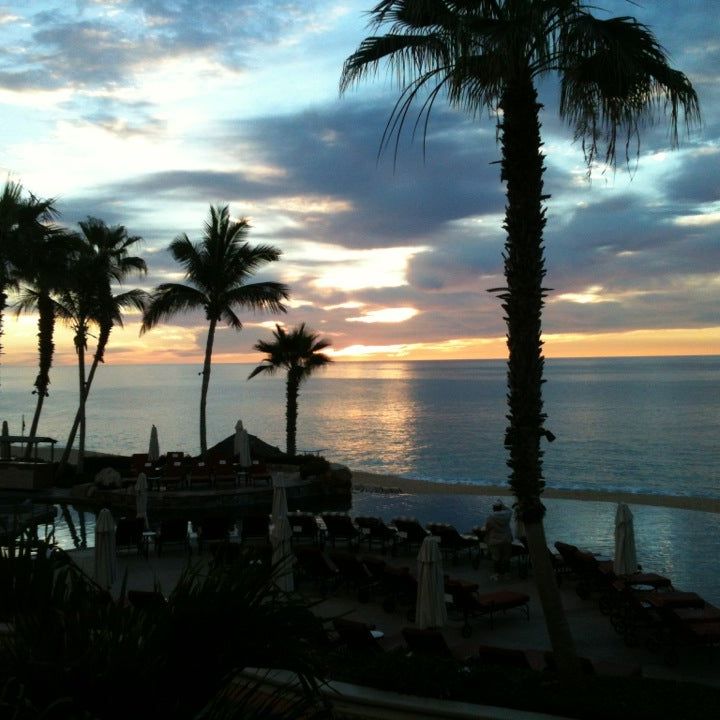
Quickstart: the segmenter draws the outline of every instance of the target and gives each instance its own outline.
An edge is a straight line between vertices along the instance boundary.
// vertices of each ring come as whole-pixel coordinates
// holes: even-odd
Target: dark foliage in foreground
[[[14,624],[14,633],[0,640],[0,716],[28,720],[32,718],[128,718],[323,717],[327,713],[318,701],[316,677],[320,676],[318,657],[314,649],[320,624],[304,604],[277,591],[271,581],[272,570],[247,554],[234,562],[202,572],[189,566],[165,604],[139,609],[113,600],[74,564],[67,554],[43,543],[34,548],[25,543],[0,559],[0,572],[3,582],[3,615]],[[247,667],[282,668],[298,674],[305,697],[286,702],[281,691],[268,694],[259,690],[259,682],[236,683],[237,672]]]
[[[720,716],[720,688],[696,684],[644,678],[591,677],[573,687],[561,683],[556,674],[444,660],[419,656],[407,657],[401,649],[383,654],[373,654],[371,658],[343,653],[340,660],[329,662],[332,679],[407,694],[539,712],[586,720],[655,720],[662,717],[672,717],[678,720]]]

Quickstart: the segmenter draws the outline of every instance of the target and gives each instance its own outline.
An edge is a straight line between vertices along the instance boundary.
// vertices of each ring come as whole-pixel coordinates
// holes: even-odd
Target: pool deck
[[[664,664],[661,656],[652,653],[642,645],[638,647],[626,647],[622,638],[613,629],[608,618],[600,613],[596,597],[582,601],[575,593],[575,582],[565,581],[561,586],[562,598],[579,656],[623,665],[641,665],[643,676],[697,682],[720,687],[720,650],[716,648],[680,648],[680,665],[671,668]],[[472,636],[467,640],[461,635],[462,619],[451,616],[444,631],[448,644],[466,647],[474,643],[519,649],[550,650],[550,645],[536,589],[533,580],[520,578],[515,568],[507,579],[498,582],[491,579],[491,562],[485,557],[476,570],[467,559],[454,564],[446,561],[443,571],[452,577],[479,584],[479,593],[505,589],[530,595],[530,613],[529,620],[517,609],[496,615],[492,624],[486,616],[472,621]],[[147,558],[134,552],[121,554],[118,558],[118,576],[110,591],[117,597],[124,581],[127,589],[152,590],[157,586],[166,594],[171,591],[188,562],[187,552],[179,547],[168,547],[160,558],[150,549]],[[407,620],[406,609],[398,609],[393,612],[383,610],[380,597],[372,597],[368,603],[359,603],[356,592],[345,590],[322,599],[311,583],[303,583],[299,589],[313,604],[314,613],[329,618],[339,615],[372,624],[388,638],[401,638],[402,627],[413,625]],[[88,573],[92,575],[94,550],[71,551],[72,558]],[[416,553],[395,556],[383,555],[384,560],[392,565],[415,567]],[[200,554],[194,546],[189,562],[205,568],[211,556],[207,552]]]

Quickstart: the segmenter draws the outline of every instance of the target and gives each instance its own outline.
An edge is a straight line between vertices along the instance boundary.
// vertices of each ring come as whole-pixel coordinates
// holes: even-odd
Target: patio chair
[[[211,543],[219,543],[227,541],[229,535],[231,523],[230,519],[226,516],[206,516],[200,522],[197,529],[198,547],[198,551],[201,552]]]
[[[321,515],[322,520],[326,527],[325,540],[330,542],[334,548],[338,541],[347,543],[348,547],[357,547],[361,534],[360,530],[355,525],[349,515],[345,513],[325,513]]]
[[[243,516],[241,522],[240,537],[242,543],[258,541],[264,544],[269,544],[269,531],[270,519],[269,514],[256,514]]]
[[[412,627],[404,627],[401,632],[406,645],[411,654],[425,655],[437,658],[465,662],[474,656],[474,648],[466,644],[451,647],[447,642],[442,632],[436,629],[423,629]]]
[[[315,583],[321,596],[325,597],[329,592],[335,590],[340,582],[340,574],[338,569],[321,547],[315,546],[301,546],[294,549],[295,559],[296,581],[299,583],[307,579]]]
[[[479,594],[473,589],[471,584],[446,581],[446,592],[452,595],[453,605],[463,616],[464,623],[461,633],[464,637],[470,637],[472,631],[471,618],[488,616],[491,628],[493,627],[495,615],[500,612],[504,613],[509,610],[519,608],[524,612],[527,620],[529,620],[529,595],[509,590],[500,590],[488,593]]]
[[[178,458],[165,463],[162,474],[161,483],[165,486],[166,490],[185,487],[187,484],[187,468],[184,462]]]
[[[288,519],[293,533],[292,538],[292,543],[299,543],[308,542],[315,545],[319,544],[319,530],[316,518],[312,513],[298,512],[288,512]]]
[[[264,485],[272,485],[272,476],[267,466],[263,463],[255,463],[246,469],[246,484],[251,486]]]
[[[136,453],[131,455],[130,466],[130,473],[131,477],[136,478],[140,472],[145,472],[145,467],[148,462],[148,453]]]
[[[414,545],[419,548],[425,538],[430,534],[419,522],[416,518],[410,517],[398,517],[392,520],[391,524],[398,529],[397,544],[400,546],[407,546],[410,551]]]
[[[338,569],[340,582],[357,592],[358,601],[361,603],[367,603],[370,599],[373,589],[379,585],[379,581],[375,578],[365,564],[357,555],[346,552],[332,551],[327,554],[330,559]]]
[[[362,516],[357,516],[353,519],[362,534],[359,540],[360,543],[367,541],[368,545],[368,550],[372,551],[373,545],[376,542],[382,551],[388,550],[392,553],[398,533],[396,529],[386,525],[382,518]]]
[[[188,472],[187,477],[187,482],[189,489],[196,485],[206,485],[212,488],[213,482],[213,477],[209,463],[202,460],[198,460],[193,463]]]
[[[386,638],[382,632],[378,632],[374,627],[365,623],[343,618],[334,618],[332,622],[338,637],[338,644],[350,651],[364,653],[382,653],[400,645],[402,641],[398,638]]]
[[[440,538],[439,547],[444,557],[450,556],[453,562],[457,562],[458,556],[462,553],[466,552],[474,568],[479,567],[480,550],[478,537],[474,535],[461,535],[455,527],[449,524],[443,523],[429,523],[426,528],[431,534]]]
[[[144,530],[145,523],[144,518],[136,518],[120,517],[116,524],[115,537],[116,553],[119,554],[124,551],[133,551],[138,554],[142,554],[142,534]]]
[[[188,522],[186,518],[170,518],[161,520],[155,539],[156,554],[161,557],[163,548],[171,544],[182,544],[190,555],[192,552],[188,532]]]
[[[223,458],[218,458],[213,462],[212,467],[213,483],[215,486],[232,483],[233,487],[237,487],[237,472],[230,460]]]
[[[382,603],[383,609],[387,612],[394,612],[398,606],[405,609],[407,620],[414,623],[418,587],[416,577],[411,574],[408,567],[398,567],[386,565],[383,571],[383,581],[382,586],[386,595]]]

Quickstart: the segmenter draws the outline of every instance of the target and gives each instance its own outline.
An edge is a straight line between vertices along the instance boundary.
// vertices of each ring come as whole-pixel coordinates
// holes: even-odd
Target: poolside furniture
[[[334,548],[338,542],[344,542],[350,547],[357,547],[361,534],[360,530],[353,522],[350,516],[346,513],[322,513],[321,518],[325,526],[325,542],[329,542]]]
[[[405,609],[408,620],[414,622],[418,587],[416,577],[410,571],[408,567],[398,567],[386,565],[383,571],[383,578],[382,587],[385,593],[385,597],[382,603],[383,609],[387,612],[394,612],[398,605]]]
[[[406,645],[411,654],[427,655],[432,657],[465,662],[474,656],[474,648],[466,644],[451,647],[440,630],[430,628],[426,629],[421,629],[413,627],[404,627],[401,632]]]
[[[541,651],[483,645],[475,646],[474,660],[482,664],[506,668],[515,668],[540,671],[546,668],[546,661],[544,655]]]
[[[461,632],[464,637],[469,637],[472,633],[471,618],[488,616],[491,629],[494,624],[494,617],[499,613],[518,608],[523,611],[527,620],[529,620],[529,595],[509,590],[499,590],[488,593],[478,593],[476,585],[446,578],[445,586],[446,592],[452,596],[452,603],[457,612],[462,614],[464,625]]]
[[[226,516],[207,516],[202,519],[198,525],[197,533],[198,541],[198,549],[200,553],[211,543],[219,543],[227,541],[229,535],[231,523],[230,519]]]
[[[393,551],[398,532],[397,529],[386,525],[382,518],[363,516],[356,516],[354,519],[355,525],[359,528],[362,535],[359,540],[360,543],[364,542],[368,542],[368,550],[372,551],[373,545],[375,542],[380,548],[384,552],[388,550]]]
[[[311,513],[301,512],[289,512],[287,517],[293,534],[292,539],[292,543],[310,543],[316,545],[319,543],[319,529],[315,515]]]
[[[145,467],[148,462],[148,453],[136,453],[131,455],[130,466],[130,473],[133,478],[136,478],[140,472],[145,472]]]
[[[145,523],[144,518],[136,518],[122,517],[117,520],[115,528],[115,541],[116,553],[131,551],[141,554],[142,550],[142,534]]]
[[[474,567],[478,568],[480,555],[479,540],[475,535],[461,535],[454,526],[444,523],[429,523],[426,529],[433,535],[439,537],[439,546],[444,558],[450,557],[453,562],[457,562],[458,556],[462,553],[467,553],[468,557],[471,561]]]
[[[268,513],[262,514],[244,515],[241,520],[240,538],[242,543],[247,543],[253,541],[258,541],[264,544],[269,543],[269,532],[270,518]]]
[[[340,583],[340,574],[338,569],[321,547],[317,546],[301,546],[294,549],[296,561],[295,569],[296,573],[295,578],[297,584],[306,579],[314,582],[320,594],[324,597]]]
[[[395,517],[390,524],[398,529],[397,542],[399,546],[406,546],[410,551],[415,546],[419,548],[425,538],[430,534],[420,523],[415,517]]]
[[[601,660],[597,661],[584,657],[578,657],[581,672],[586,675],[596,675],[614,677],[638,677],[642,676],[642,667],[638,664],[617,663]],[[545,672],[556,672],[557,668],[554,653],[550,651],[542,653],[545,664]]]
[[[254,463],[246,469],[246,485],[250,485],[254,487],[258,485],[272,485],[272,476],[267,466],[263,463]]]
[[[237,487],[237,472],[231,461],[225,458],[218,458],[213,461],[212,465],[213,485],[217,487],[219,485],[232,483],[233,487]]]
[[[192,551],[188,533],[188,523],[187,518],[169,518],[161,520],[159,527],[156,533],[155,544],[157,555],[161,556],[163,550],[167,545],[174,544],[182,544],[185,548],[189,555]]]
[[[379,586],[379,580],[375,578],[362,560],[356,554],[338,551],[330,551],[328,556],[338,570],[340,583],[357,592],[358,602],[363,603],[369,602],[373,589]]]
[[[374,626],[345,618],[334,618],[332,622],[335,631],[338,637],[338,644],[350,651],[365,653],[382,653],[402,644],[401,638],[387,638],[381,631],[377,631]]]
[[[185,463],[179,459],[167,461],[164,467],[161,478],[161,484],[168,490],[185,487],[187,484],[187,469]]]
[[[213,483],[213,477],[210,464],[202,460],[197,460],[192,465],[189,470],[187,477],[187,483],[189,488],[192,488],[197,485],[206,485],[212,487]]]

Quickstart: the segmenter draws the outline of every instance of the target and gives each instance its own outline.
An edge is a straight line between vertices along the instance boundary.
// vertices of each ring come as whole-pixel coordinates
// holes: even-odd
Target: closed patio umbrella
[[[442,564],[442,557],[438,542],[438,538],[434,536],[428,536],[423,541],[417,557],[418,567],[418,582],[415,623],[418,628],[443,627],[447,622],[447,610],[445,602],[444,579]]]
[[[272,546],[272,562],[274,570],[273,579],[279,589],[286,592],[294,591],[293,562],[294,558],[291,545],[292,530],[286,514],[273,523],[270,532],[270,539]]]
[[[244,428],[241,420],[238,420],[235,427],[234,448],[234,454],[238,457],[238,462],[241,467],[248,467],[251,465],[251,461],[249,441],[249,437],[247,432]]]
[[[156,426],[152,425],[150,436],[149,446],[148,453],[148,462],[154,462],[158,460],[160,456],[158,433]]]
[[[96,521],[95,536],[94,575],[96,581],[102,588],[109,590],[115,580],[117,573],[115,539],[115,524],[109,510],[106,508],[101,510]]]
[[[624,503],[620,503],[617,508],[615,522],[615,546],[614,569],[615,573],[619,575],[625,575],[637,572],[638,568],[634,529],[633,516],[628,506]]]
[[[279,522],[282,517],[287,517],[288,511],[287,499],[285,487],[281,480],[276,475],[273,479],[274,491],[273,489],[272,514],[272,522],[275,523]]]
[[[147,474],[141,472],[138,476],[135,486],[136,512],[136,517],[139,519],[143,519],[145,528],[148,528],[147,508],[148,494]]]

